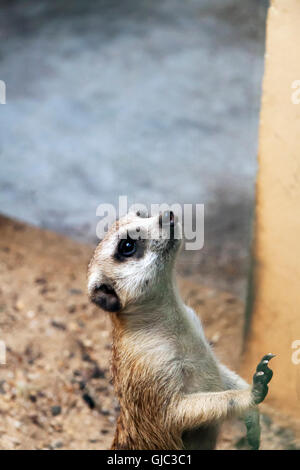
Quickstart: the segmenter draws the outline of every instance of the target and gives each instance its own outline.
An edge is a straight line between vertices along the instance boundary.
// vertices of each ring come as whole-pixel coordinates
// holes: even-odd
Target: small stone
[[[57,405],[53,406],[52,405],[51,410],[52,416],[57,416],[61,414],[61,406]]]
[[[0,394],[3,395],[6,393],[5,386],[6,381],[5,380],[1,380],[0,383]]]
[[[18,300],[15,305],[15,309],[18,311],[20,311],[24,309],[24,303],[20,300]]]
[[[63,442],[61,441],[56,441],[52,442],[49,446],[50,449],[58,449],[63,447]]]
[[[105,378],[105,371],[101,369],[98,365],[95,365],[95,366],[92,372],[91,377],[93,379],[98,379]]]
[[[81,289],[71,288],[70,290],[69,288],[69,293],[73,295],[79,295],[83,294],[83,291]]]
[[[54,328],[64,331],[66,330],[66,326],[65,324],[58,321],[53,320],[52,322],[51,320],[51,324]]]
[[[84,346],[87,348],[91,347],[93,343],[92,342],[90,339],[87,338],[82,341]]]
[[[35,283],[40,284],[46,284],[47,282],[47,280],[45,278],[41,277],[39,278],[37,278],[35,279]]]
[[[82,396],[83,399],[89,407],[90,409],[94,409],[96,405],[94,400],[88,393],[84,393]]]

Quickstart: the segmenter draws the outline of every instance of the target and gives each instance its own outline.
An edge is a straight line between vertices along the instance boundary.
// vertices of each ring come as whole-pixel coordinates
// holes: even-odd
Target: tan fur
[[[167,240],[143,240],[144,255],[118,263],[113,255],[118,244],[118,234],[127,227],[139,226],[148,233],[159,223],[157,217],[142,219],[134,214],[130,214],[112,228],[97,248],[89,267],[89,292],[92,297],[95,290],[103,283],[110,283],[120,299],[121,309],[116,313],[111,313],[113,328],[112,372],[115,391],[120,403],[120,413],[112,449],[189,449],[214,448],[220,422],[228,417],[242,414],[253,406],[253,397],[248,385],[239,377],[218,362],[205,338],[201,324],[194,311],[184,305],[179,295],[174,278],[174,262],[180,243],[176,242],[171,250]]]

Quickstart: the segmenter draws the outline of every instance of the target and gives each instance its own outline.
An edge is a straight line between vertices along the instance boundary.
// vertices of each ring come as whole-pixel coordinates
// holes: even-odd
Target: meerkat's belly
[[[205,336],[201,322],[192,309],[185,307],[184,323],[185,327],[179,339],[179,347],[181,352],[183,389],[184,393],[204,392],[221,391],[223,388],[220,372],[216,359]]]
[[[184,392],[188,394],[192,393],[221,391],[223,387],[217,365],[212,358],[207,357],[206,360],[196,366],[186,368],[183,374]],[[218,424],[208,424],[199,428],[188,430],[184,432],[182,436],[183,448],[187,450],[213,450],[216,446],[219,429]]]
[[[191,352],[183,358],[182,367],[182,389],[184,393],[209,392],[223,391],[223,386],[219,368],[217,363],[214,357],[209,350],[207,351],[202,351],[201,354],[197,351]]]
[[[200,343],[195,342],[193,347],[187,350],[187,353],[183,361],[182,375],[183,387],[183,391],[188,394],[203,392],[218,392],[224,389],[218,365],[216,360],[210,348],[207,348],[207,343],[204,341]],[[187,450],[211,450],[215,449],[219,432],[219,424],[208,424],[195,429],[185,431],[182,436],[183,448]]]

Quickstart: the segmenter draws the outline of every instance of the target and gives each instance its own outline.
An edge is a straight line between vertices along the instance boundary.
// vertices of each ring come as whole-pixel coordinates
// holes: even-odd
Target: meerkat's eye
[[[129,237],[126,239],[121,240],[118,246],[118,251],[119,255],[126,257],[129,257],[135,254],[137,249],[137,242]]]

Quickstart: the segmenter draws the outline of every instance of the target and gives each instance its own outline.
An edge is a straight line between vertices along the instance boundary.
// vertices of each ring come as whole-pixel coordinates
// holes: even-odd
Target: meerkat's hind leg
[[[246,426],[247,432],[247,440],[252,450],[258,450],[260,446],[260,437],[261,433],[260,424],[260,416],[259,411],[257,407],[255,407],[247,412],[244,417],[244,421]]]

